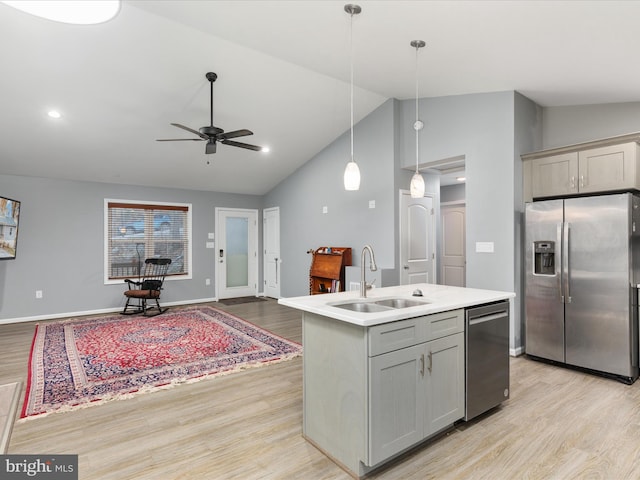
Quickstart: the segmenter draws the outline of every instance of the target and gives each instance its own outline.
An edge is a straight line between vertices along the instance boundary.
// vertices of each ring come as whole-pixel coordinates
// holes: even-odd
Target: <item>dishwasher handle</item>
[[[488,314],[482,315],[475,317],[470,316],[468,322],[469,326],[471,326],[482,323],[495,320],[502,318],[508,317],[508,310],[503,310],[499,312],[493,312]]]

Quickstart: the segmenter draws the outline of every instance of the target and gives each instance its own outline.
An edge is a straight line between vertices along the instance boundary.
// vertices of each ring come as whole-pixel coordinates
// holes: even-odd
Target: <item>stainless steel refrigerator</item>
[[[638,328],[637,283],[640,278],[637,274],[639,261],[640,198],[629,193],[538,201],[526,204],[525,262],[526,272],[525,292],[525,348],[528,355],[608,374],[631,384],[638,376]]]

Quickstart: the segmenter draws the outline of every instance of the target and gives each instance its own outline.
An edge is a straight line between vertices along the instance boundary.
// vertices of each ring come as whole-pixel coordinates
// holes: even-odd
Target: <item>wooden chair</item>
[[[142,314],[146,316],[154,316],[163,313],[168,308],[161,308],[159,301],[160,295],[168,268],[171,263],[171,259],[165,258],[147,258],[145,262],[142,278],[141,276],[138,281],[127,279],[123,280],[128,284],[128,289],[123,293],[127,298],[125,306],[121,314],[127,315]]]

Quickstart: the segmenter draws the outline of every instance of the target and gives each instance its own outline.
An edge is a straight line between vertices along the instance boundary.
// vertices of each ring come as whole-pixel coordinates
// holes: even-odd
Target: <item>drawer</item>
[[[426,341],[426,334],[424,317],[418,317],[410,319],[401,320],[375,326],[368,328],[368,348],[370,357],[412,346]]]
[[[425,321],[426,339],[428,341],[457,333],[464,332],[464,323],[465,319],[464,314],[464,309],[459,309],[421,317]]]

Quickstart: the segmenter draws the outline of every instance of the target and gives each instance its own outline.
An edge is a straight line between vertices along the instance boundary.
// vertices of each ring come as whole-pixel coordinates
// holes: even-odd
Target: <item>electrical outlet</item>
[[[212,281],[208,278],[206,279],[205,280],[205,284],[206,286],[210,286],[211,282]]]
[[[35,295],[37,300],[38,299],[42,299],[43,297],[43,291],[41,290],[36,290]]]

